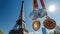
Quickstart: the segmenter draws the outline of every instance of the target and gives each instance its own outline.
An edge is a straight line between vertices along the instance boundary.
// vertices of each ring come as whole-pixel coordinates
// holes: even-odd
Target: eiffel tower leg
[[[17,34],[25,34],[23,32],[23,28],[19,28],[19,33]]]

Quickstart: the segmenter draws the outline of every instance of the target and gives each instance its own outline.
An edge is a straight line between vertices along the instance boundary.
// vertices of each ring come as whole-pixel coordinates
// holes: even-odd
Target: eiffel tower
[[[24,0],[22,0],[22,3],[20,15],[18,20],[17,20],[15,25],[12,30],[10,30],[9,34],[28,34],[28,30],[26,30],[25,25],[24,14]]]

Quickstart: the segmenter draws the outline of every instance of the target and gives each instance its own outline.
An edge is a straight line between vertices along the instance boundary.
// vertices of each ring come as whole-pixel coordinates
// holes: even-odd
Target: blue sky
[[[9,30],[11,30],[14,26],[16,22],[16,19],[17,21],[20,13],[21,7],[21,2],[22,0],[0,0],[0,30],[1,28],[4,32],[4,34],[8,34]],[[25,1],[24,6],[24,11],[26,24],[26,29],[30,32],[40,32],[42,34],[42,32],[41,28],[45,26],[43,26],[43,22],[45,19],[45,17],[39,19],[41,23],[41,26],[39,30],[38,31],[34,31],[32,27],[32,22],[34,21],[30,19],[29,16],[31,12],[33,9],[32,0],[24,0]],[[59,5],[60,1],[60,0],[44,0],[44,1],[46,5],[47,10],[48,9],[48,6],[52,4],[54,4],[52,5],[56,4],[57,10],[53,13],[52,13],[48,11],[47,11],[49,16],[50,17],[54,19],[56,22],[58,26],[60,23],[59,24],[60,20],[60,14],[59,16],[60,12],[60,3]],[[39,0],[38,1],[39,8],[42,8]],[[47,29],[48,33],[49,32],[52,31]]]

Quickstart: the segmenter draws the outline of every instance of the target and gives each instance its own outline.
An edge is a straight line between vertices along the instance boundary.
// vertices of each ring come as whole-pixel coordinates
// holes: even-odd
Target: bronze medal
[[[52,19],[48,17],[47,19],[46,17],[46,21],[45,19],[43,23],[44,25],[47,29],[54,29],[56,25],[56,22]]]
[[[35,20],[32,25],[32,26],[35,31],[39,30],[40,26],[40,21],[39,20]]]

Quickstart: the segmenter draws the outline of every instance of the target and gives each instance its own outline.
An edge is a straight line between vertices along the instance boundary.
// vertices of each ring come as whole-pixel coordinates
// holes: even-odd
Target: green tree
[[[4,33],[0,28],[0,34],[4,34]]]
[[[56,26],[55,31],[54,29],[54,34],[60,34],[60,26]]]
[[[60,34],[60,26],[56,26],[53,32],[48,33],[50,34]]]
[[[48,33],[51,34],[55,34],[52,32]]]

